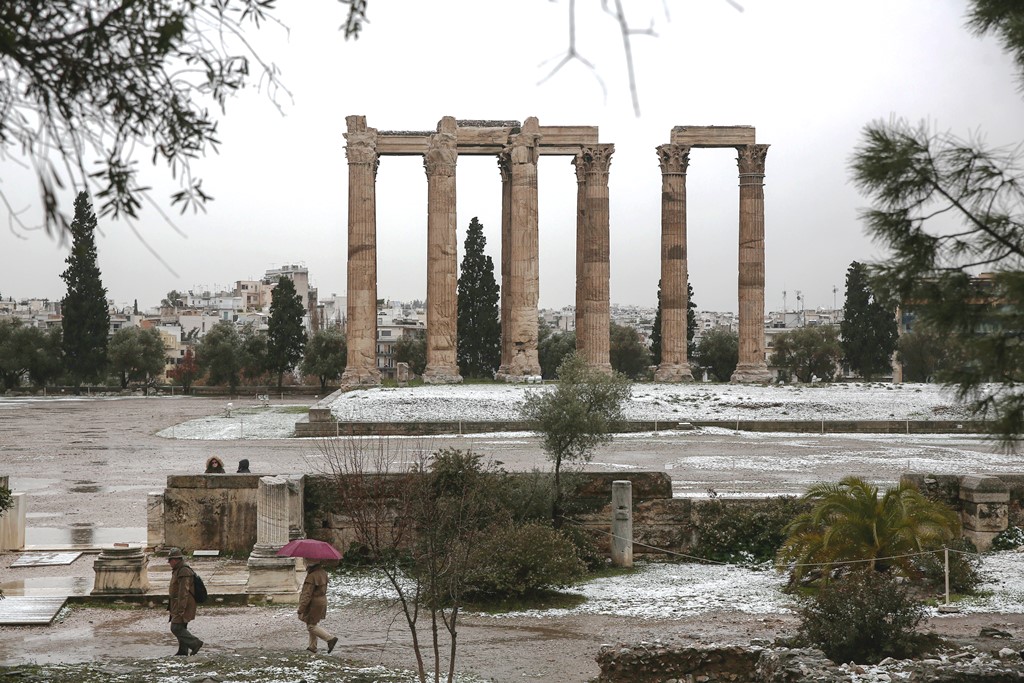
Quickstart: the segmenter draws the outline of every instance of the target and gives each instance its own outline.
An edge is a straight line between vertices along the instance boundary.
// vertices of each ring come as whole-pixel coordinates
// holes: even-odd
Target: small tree
[[[197,346],[196,353],[201,371],[208,376],[208,383],[212,385],[228,385],[232,393],[236,392],[240,379],[240,370],[242,366],[242,340],[233,323],[222,321],[213,326],[202,338]]]
[[[303,374],[319,377],[321,391],[327,388],[327,382],[339,379],[344,371],[347,361],[347,350],[346,337],[339,329],[325,329],[315,332],[310,338],[305,349],[305,354],[300,367]]]
[[[613,369],[632,379],[637,379],[646,373],[651,362],[650,353],[641,342],[637,330],[632,327],[619,325],[613,322],[610,326],[610,363]]]
[[[833,380],[840,367],[842,352],[838,337],[838,329],[832,325],[797,328],[775,336],[774,351],[771,357],[771,364],[789,373],[793,373],[800,382],[811,382],[813,377],[828,382]]]
[[[61,304],[63,334],[62,339],[64,363],[69,377],[76,386],[87,381],[97,381],[103,377],[107,366],[107,347],[110,322],[105,289],[102,284],[94,238],[97,222],[88,194],[80,191],[75,200],[75,217],[71,224],[72,246],[66,261],[68,266],[61,276],[67,286],[67,292]]]
[[[543,379],[554,379],[557,375],[557,369],[566,358],[576,350],[576,337],[575,332],[554,332],[546,326],[541,326],[539,330],[538,351],[539,362]]]
[[[296,293],[294,281],[282,275],[272,293],[267,340],[267,361],[268,369],[277,374],[277,386],[279,390],[282,386],[284,373],[293,369],[300,361],[307,339],[306,331],[303,326],[304,310],[301,299]]]
[[[188,347],[181,361],[173,369],[169,370],[167,374],[170,379],[179,383],[186,393],[190,391],[193,383],[200,375],[199,365],[196,361],[192,347]]]
[[[458,285],[458,364],[463,377],[492,378],[500,363],[501,357],[501,334],[499,304],[499,288],[495,280],[493,259],[484,253],[486,239],[483,234],[483,227],[474,216],[469,226],[464,246],[464,253]]]
[[[109,354],[112,371],[119,375],[121,389],[127,388],[130,381],[147,381],[162,373],[165,363],[165,352],[159,332],[154,328],[143,329],[136,327],[122,327],[112,336],[109,348]]]
[[[552,521],[558,529],[562,522],[562,500],[561,473],[563,464],[584,463],[591,459],[596,448],[611,441],[613,433],[621,427],[624,405],[630,396],[631,382],[618,372],[608,375],[589,367],[581,356],[574,353],[566,358],[558,369],[559,384],[551,390],[528,392],[521,409],[522,417],[542,436],[542,446],[554,466],[555,489],[552,510]]]
[[[708,369],[716,380],[722,382],[729,381],[738,364],[738,334],[722,327],[708,331],[702,336],[696,350],[696,360],[700,367]]]
[[[957,340],[935,330],[926,324],[916,323],[911,331],[900,335],[897,346],[897,359],[902,366],[904,382],[932,382],[940,379],[949,371],[955,369],[955,362],[959,355]]]
[[[423,334],[418,332],[403,337],[394,344],[394,358],[396,362],[403,362],[408,364],[411,371],[417,375],[422,375],[426,368],[426,340]]]
[[[851,369],[867,379],[891,371],[891,358],[896,346],[898,335],[894,309],[883,305],[875,295],[868,281],[867,269],[865,265],[855,261],[848,268],[846,279],[846,301],[840,326],[842,350]]]
[[[270,384],[267,375],[270,369],[268,333],[256,330],[252,323],[246,323],[239,333],[241,347],[239,360],[241,377],[249,384]]]

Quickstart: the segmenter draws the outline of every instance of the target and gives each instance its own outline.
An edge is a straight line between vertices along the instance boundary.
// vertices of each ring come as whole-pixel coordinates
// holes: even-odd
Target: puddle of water
[[[26,527],[26,545],[47,547],[68,546],[82,546],[93,547],[123,542],[147,543],[147,529],[143,527],[120,528],[116,527],[96,527],[85,524],[71,527]]]
[[[54,576],[50,577],[31,577],[0,582],[0,587],[7,596],[89,595],[94,585],[94,577],[89,576],[81,577]],[[13,568],[10,572],[21,571]],[[23,568],[26,572],[32,568]]]

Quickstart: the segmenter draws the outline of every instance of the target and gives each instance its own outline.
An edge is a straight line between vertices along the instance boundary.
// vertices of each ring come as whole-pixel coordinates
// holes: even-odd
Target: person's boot
[[[190,650],[190,654],[193,655],[197,654],[197,653],[203,645],[204,643],[203,641],[199,640],[197,644]]]
[[[313,647],[307,647],[306,650],[310,652],[314,654],[318,651]]]
[[[327,642],[327,651],[329,655],[332,652],[338,642],[338,638],[334,637]]]

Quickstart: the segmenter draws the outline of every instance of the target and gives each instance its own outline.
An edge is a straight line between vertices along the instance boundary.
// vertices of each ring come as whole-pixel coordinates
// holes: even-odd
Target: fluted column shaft
[[[428,181],[427,254],[427,362],[423,378],[427,384],[446,384],[462,382],[457,363],[457,234],[456,211],[456,165],[457,161],[456,124],[454,117],[444,117],[438,125],[437,134],[431,135],[424,163]]]
[[[687,353],[688,276],[687,235],[686,175],[689,159],[690,145],[667,144],[657,148],[662,175],[661,233],[661,361],[655,373],[655,380],[661,382],[676,382],[693,381]]]
[[[769,145],[756,144],[737,147],[738,157],[740,198],[739,207],[739,271],[738,275],[739,303],[739,361],[731,382],[761,382],[770,380],[764,356],[764,291],[765,269],[764,230],[764,197],[763,188],[766,156]]]
[[[266,476],[259,479],[257,493],[257,538],[255,543],[259,546],[282,547],[289,542],[289,513],[287,480],[281,476]]]
[[[498,163],[502,184],[501,243],[501,280],[500,301],[501,357],[497,377],[507,375],[513,354],[510,310],[512,304],[511,289],[512,235],[511,198],[511,154],[507,151],[498,155]]]
[[[573,160],[577,179],[577,201],[576,250],[575,254],[576,262],[575,314],[576,348],[577,353],[585,357],[586,351],[586,341],[579,331],[585,327],[586,305],[584,281],[584,250],[588,237],[587,232],[586,169],[578,154]]]
[[[380,374],[376,363],[377,301],[376,224],[375,183],[378,161],[376,129],[367,127],[364,116],[347,116],[346,148],[349,170],[348,205],[347,321],[347,365],[341,381],[344,386],[380,384]]]
[[[577,349],[590,367],[611,373],[609,358],[610,299],[609,282],[610,278],[609,197],[608,189],[609,171],[614,145],[605,144],[582,149],[574,160],[578,170],[582,166],[585,174],[584,189],[585,209],[582,217],[584,236],[582,250],[577,245],[577,254],[582,253],[582,270],[578,268],[577,301],[583,301],[583,315],[577,314]]]
[[[537,345],[538,327],[537,307],[539,298],[538,195],[537,171],[539,128],[536,117],[529,117],[524,123],[519,134],[512,136],[508,150],[510,162],[510,255],[508,328],[510,333],[510,358],[499,376],[507,381],[516,381],[540,376],[540,369]]]

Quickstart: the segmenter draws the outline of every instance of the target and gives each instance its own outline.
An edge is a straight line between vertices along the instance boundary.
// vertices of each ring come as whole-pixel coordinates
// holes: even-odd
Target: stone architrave
[[[538,197],[537,164],[539,156],[539,124],[534,116],[525,120],[520,133],[511,136],[508,147],[510,179],[509,186],[509,285],[506,291],[509,298],[508,327],[503,329],[503,348],[507,334],[510,355],[507,361],[499,370],[497,377],[506,381],[534,381],[540,378],[538,347],[539,255],[538,236]]]
[[[257,540],[248,560],[249,577],[246,586],[246,593],[273,595],[275,600],[288,602],[297,601],[298,586],[294,559],[275,555],[289,540],[289,527],[290,511],[288,478],[281,476],[266,476],[259,479],[257,497]]]
[[[375,180],[379,157],[377,150],[377,130],[366,126],[365,116],[347,116],[346,151],[349,171],[348,206],[347,324],[347,364],[340,383],[345,386],[376,385],[381,382],[376,358],[377,304],[376,217]]]
[[[124,543],[104,547],[94,563],[95,580],[90,595],[115,595],[144,594],[149,591],[148,570],[148,558],[141,544]]]
[[[456,192],[457,134],[455,118],[446,116],[439,122],[436,133],[430,136],[428,149],[423,159],[428,182],[427,253],[427,331],[426,367],[422,378],[426,384],[449,384],[462,382],[457,363],[457,247]]]
[[[577,264],[577,306],[582,301],[583,315],[577,309],[577,349],[590,367],[607,373],[611,373],[609,332],[610,324],[609,285],[610,273],[609,200],[608,187],[609,171],[614,145],[602,144],[583,148],[574,158],[579,183],[579,170],[581,166],[585,175],[583,194],[585,207],[582,213],[583,233],[582,246],[578,235],[577,258],[582,257],[582,267]]]
[[[737,145],[740,190],[739,221],[738,295],[739,303],[739,352],[738,365],[731,378],[734,383],[770,382],[771,376],[767,368],[764,353],[764,292],[765,270],[764,221],[764,197],[763,188],[766,156],[769,145],[762,144]]]
[[[667,144],[656,147],[662,172],[661,295],[661,361],[654,376],[656,382],[692,382],[693,378],[687,355],[688,271],[687,248],[686,176],[691,146],[680,144]]]

